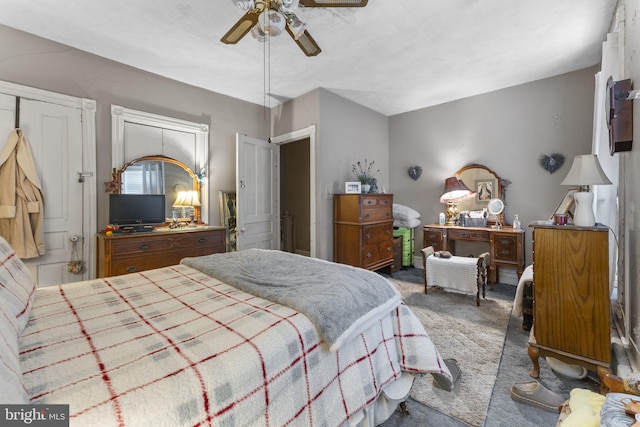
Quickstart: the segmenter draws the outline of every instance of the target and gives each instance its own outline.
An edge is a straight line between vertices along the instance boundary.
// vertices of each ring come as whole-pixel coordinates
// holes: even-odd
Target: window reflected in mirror
[[[199,222],[200,201],[192,206],[185,206],[184,202],[179,203],[179,193],[194,192],[199,196],[199,184],[197,178],[189,168],[177,160],[161,156],[150,156],[134,160],[123,167],[119,172],[119,181],[121,185],[121,192],[125,194],[165,194],[166,204],[166,217],[168,221],[175,219],[189,219],[193,216],[195,221]]]

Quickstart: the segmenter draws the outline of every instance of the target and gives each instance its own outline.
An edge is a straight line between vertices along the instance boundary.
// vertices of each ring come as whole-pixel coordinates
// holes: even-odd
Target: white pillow
[[[5,404],[22,404],[29,403],[29,398],[22,379],[22,373],[19,361],[19,334],[15,318],[5,303],[0,299],[0,383],[2,386],[0,389],[0,403]]]
[[[394,219],[393,227],[400,227],[412,229],[418,227],[421,223],[420,219],[416,218],[406,220],[396,219]]]
[[[407,220],[420,218],[420,213],[411,208],[397,203],[393,203],[393,213],[394,219],[407,221]]]
[[[9,315],[12,315],[16,320],[16,324],[19,332],[21,334],[28,321],[35,294],[36,286],[28,269],[5,239],[0,236],[0,298],[4,303]]]

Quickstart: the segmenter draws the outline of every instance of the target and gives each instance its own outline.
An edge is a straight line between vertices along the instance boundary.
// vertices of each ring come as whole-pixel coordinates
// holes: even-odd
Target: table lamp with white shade
[[[200,207],[201,205],[199,200],[198,191],[192,190],[187,191],[179,191],[178,195],[175,202],[173,203],[173,207],[181,208],[181,218],[186,218],[186,209],[189,208]],[[195,218],[195,209],[194,213],[191,217],[191,221],[188,227],[196,227],[198,222],[199,218]]]
[[[574,194],[575,206],[576,204],[573,221],[574,225],[584,227],[591,227],[595,225],[595,217],[593,209],[593,194],[590,190],[590,185],[607,185],[612,184],[604,172],[598,160],[597,155],[590,154],[586,155],[575,155],[570,171],[560,185],[580,186],[580,190]]]

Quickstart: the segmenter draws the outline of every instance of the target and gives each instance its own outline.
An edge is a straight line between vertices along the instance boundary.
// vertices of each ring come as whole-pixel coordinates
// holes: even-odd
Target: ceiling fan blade
[[[368,4],[368,0],[299,0],[299,4],[305,7],[310,7],[308,8],[316,7],[320,7],[324,8],[331,7],[364,7]]]
[[[221,39],[221,41],[227,44],[235,44],[247,34],[258,22],[258,18],[261,11],[258,9],[253,9],[248,11],[236,23]]]
[[[294,34],[291,30],[287,24],[286,30],[291,37],[305,54],[307,57],[316,56],[321,53],[321,49],[310,34],[305,30],[303,34],[302,34],[296,38]]]

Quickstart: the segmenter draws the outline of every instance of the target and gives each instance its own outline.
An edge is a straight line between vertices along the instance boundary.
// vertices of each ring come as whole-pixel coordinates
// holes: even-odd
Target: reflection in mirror
[[[179,192],[194,191],[199,195],[199,181],[193,172],[181,162],[164,156],[146,156],[132,161],[123,166],[118,173],[118,180],[121,184],[121,192],[127,194],[166,194],[166,220],[177,219],[183,216],[190,218],[192,213],[196,223],[200,223],[200,207],[196,206],[186,209],[182,207],[173,207],[178,197]]]
[[[493,171],[485,166],[476,164],[463,167],[454,174],[458,179],[463,181],[468,187],[477,194],[473,197],[459,202],[458,207],[459,211],[479,211],[488,209],[489,200],[496,199],[505,200],[506,186],[511,182],[501,178]],[[493,223],[500,223],[504,224],[504,217],[505,213],[503,208],[502,214],[496,215],[489,214],[488,218],[488,222]]]

